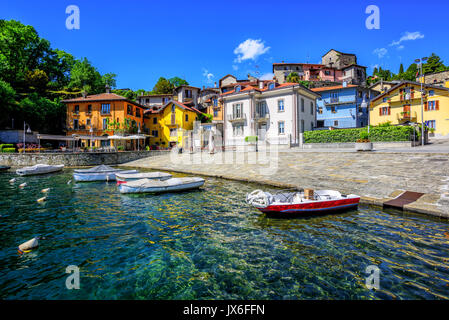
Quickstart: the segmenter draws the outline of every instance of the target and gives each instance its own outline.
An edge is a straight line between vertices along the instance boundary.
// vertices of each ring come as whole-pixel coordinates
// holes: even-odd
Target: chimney
[[[87,93],[84,89],[82,92],[83,99],[84,98],[88,97],[87,96]]]
[[[214,82],[214,86],[216,89],[217,85],[217,82]]]
[[[259,83],[259,89],[261,89],[261,91],[264,87],[264,83],[265,82],[261,81]]]
[[[110,86],[108,85],[105,86],[106,92],[108,94],[110,94]]]
[[[205,86],[203,84],[203,90],[205,90]]]

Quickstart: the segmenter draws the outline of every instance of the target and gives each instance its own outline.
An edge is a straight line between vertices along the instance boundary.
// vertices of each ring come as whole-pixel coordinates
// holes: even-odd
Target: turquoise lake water
[[[310,218],[282,219],[269,218],[250,207],[244,201],[246,193],[261,187],[256,185],[209,178],[201,191],[156,195],[121,195],[114,183],[67,183],[71,178],[72,170],[65,170],[60,174],[30,177],[19,177],[12,173],[0,173],[0,299],[449,299],[449,225],[446,221],[365,206],[347,213]],[[365,287],[366,269],[370,264],[380,267],[380,289],[372,292]],[[68,290],[65,285],[68,265],[77,265],[80,269],[80,290]],[[36,236],[46,236],[38,249],[23,255],[17,253],[18,245]],[[43,188],[51,188],[46,203],[38,203]],[[29,185],[21,191],[17,185],[25,181]],[[16,176],[17,182],[11,185],[8,180]]]

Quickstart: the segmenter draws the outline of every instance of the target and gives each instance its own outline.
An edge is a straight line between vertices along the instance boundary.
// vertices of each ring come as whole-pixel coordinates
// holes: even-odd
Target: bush
[[[245,138],[245,142],[254,142],[258,141],[258,137],[256,136],[246,136]]]
[[[118,146],[117,149],[119,151],[123,151],[124,150],[124,146]]]
[[[0,151],[1,153],[2,149],[7,148],[14,148],[14,145],[12,144],[0,144]]]
[[[354,129],[342,129],[330,130],[308,131],[304,132],[304,143],[336,143],[355,142],[361,138],[361,132],[366,132],[366,128],[356,128]],[[414,132],[414,128],[410,126],[379,126],[375,127],[370,127],[369,140],[373,142],[409,141]]]
[[[16,151],[16,149],[14,148],[3,148],[2,147],[1,152],[6,153],[15,153]]]

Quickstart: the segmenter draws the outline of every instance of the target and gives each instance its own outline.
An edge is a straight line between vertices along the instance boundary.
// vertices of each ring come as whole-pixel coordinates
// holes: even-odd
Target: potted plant
[[[356,151],[369,151],[373,150],[373,145],[371,141],[369,140],[369,136],[368,132],[364,131],[360,132],[360,139],[357,140],[355,145]]]
[[[429,135],[430,137],[434,137],[435,135],[435,128],[430,128],[428,129],[429,131]]]
[[[248,147],[248,151],[256,151],[256,144],[258,140],[258,137],[256,136],[248,136],[246,137],[245,138],[245,142],[247,143]]]

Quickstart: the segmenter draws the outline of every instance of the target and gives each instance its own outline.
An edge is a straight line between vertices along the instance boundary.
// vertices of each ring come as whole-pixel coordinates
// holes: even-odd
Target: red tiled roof
[[[139,107],[147,109],[148,108],[136,102],[130,100],[125,97],[118,95],[114,93],[100,93],[102,94],[90,95],[89,95],[85,97],[81,97],[70,99],[62,100],[63,103],[88,102],[109,101],[126,101]]]
[[[312,91],[317,92],[333,90],[342,89],[346,88],[359,87],[356,85],[349,84],[345,87],[342,86],[344,85],[332,86],[327,87],[313,88],[311,89]]]

